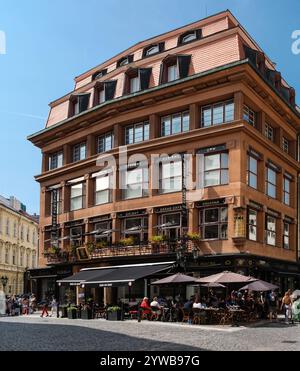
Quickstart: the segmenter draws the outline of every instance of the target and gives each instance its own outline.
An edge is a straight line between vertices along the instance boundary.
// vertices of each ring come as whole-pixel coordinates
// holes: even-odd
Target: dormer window
[[[79,114],[87,110],[88,110],[89,106],[90,97],[90,93],[82,93],[84,94],[80,94],[71,96],[70,101],[70,108],[69,117],[71,117]]]
[[[127,56],[121,59],[117,62],[117,67],[123,67],[133,62],[134,56],[132,55],[128,55],[130,56]]]
[[[93,74],[92,79],[92,81],[99,79],[103,77],[107,74],[108,70],[106,69],[102,69],[104,70],[98,71],[97,72]]]
[[[186,33],[180,36],[179,41],[178,39],[178,44],[180,45],[187,44],[194,41],[199,40],[202,38],[202,31],[200,28],[199,30],[189,31]]]
[[[166,57],[162,64],[161,68],[161,72],[160,83],[162,84],[174,81],[188,77],[189,73],[190,66],[191,60],[191,56],[189,55],[176,55],[172,56],[173,55]]]
[[[156,44],[151,45],[147,47],[143,50],[143,56],[144,58],[147,57],[158,54],[159,53],[164,51],[165,49],[165,44],[163,41],[162,43]]]
[[[115,94],[117,82],[116,80],[111,80],[113,81],[99,82],[95,85],[94,103],[94,107],[95,106],[105,103],[107,101],[113,100],[115,96]]]
[[[129,94],[133,94],[138,92],[144,90],[148,89],[150,84],[150,79],[152,71],[152,68],[142,68],[138,69],[136,68],[132,68],[127,71],[125,75],[124,95]]]

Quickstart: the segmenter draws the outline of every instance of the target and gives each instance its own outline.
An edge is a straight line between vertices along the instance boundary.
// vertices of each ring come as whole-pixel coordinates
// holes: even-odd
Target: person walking
[[[46,315],[46,317],[49,317],[48,308],[48,302],[49,301],[45,300],[44,305],[43,303],[41,318],[45,317],[43,316]]]
[[[292,297],[292,291],[290,290],[288,290],[285,294],[282,300],[281,310],[284,310],[285,316],[285,323],[288,324],[289,324],[291,319],[292,319],[292,306],[293,302]]]
[[[51,303],[51,315],[49,316],[54,317],[56,313],[56,317],[58,314],[58,304],[56,299],[53,295]]]

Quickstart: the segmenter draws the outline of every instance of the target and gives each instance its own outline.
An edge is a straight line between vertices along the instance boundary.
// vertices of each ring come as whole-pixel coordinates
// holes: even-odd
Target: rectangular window
[[[135,77],[134,77],[130,79],[130,93],[135,93],[141,90],[140,87],[140,80],[139,76]]]
[[[269,167],[267,167],[266,170],[266,194],[270,197],[276,199],[277,183],[277,173],[273,168]]]
[[[107,152],[112,150],[114,145],[114,137],[113,133],[107,133],[107,134],[100,136],[97,139],[97,152],[98,154]]]
[[[276,246],[276,218],[272,216],[267,215],[266,218],[266,242],[267,244],[272,246]]]
[[[190,116],[188,111],[180,113],[179,113],[161,118],[161,133],[162,137],[164,137],[177,134],[184,132],[188,132],[190,129]]]
[[[127,218],[123,220],[122,225],[122,237],[125,238],[133,238],[134,242],[134,245],[139,245],[142,243],[148,242],[148,218],[146,217],[139,217],[135,218]]]
[[[107,175],[95,178],[95,205],[98,205],[107,204],[111,202],[110,176],[108,173]]]
[[[51,155],[50,154],[49,161],[49,170],[53,170],[59,168],[61,168],[63,165],[63,152],[62,151],[55,153]]]
[[[203,240],[226,240],[228,237],[228,207],[218,207],[216,208],[207,208],[200,211],[200,232]]]
[[[266,123],[265,124],[265,137],[271,141],[274,142],[274,131],[273,127]]]
[[[208,127],[234,121],[234,103],[233,101],[229,101],[227,102],[223,102],[213,105],[207,106],[202,108],[202,127]]]
[[[205,156],[204,161],[204,186],[207,187],[222,185],[225,185],[229,183],[229,174],[228,153],[217,153],[215,154],[210,154]]]
[[[83,228],[81,227],[72,227],[74,228],[70,228],[70,239],[71,247],[76,248],[82,247],[83,245]]]
[[[284,178],[284,190],[283,188],[284,195],[284,199],[283,201],[285,205],[290,206],[291,204],[291,178],[289,176],[285,175]]]
[[[74,211],[82,209],[85,207],[85,184],[83,183],[78,183],[80,184],[72,185],[71,188],[70,207],[70,211]]]
[[[256,127],[256,113],[252,110],[246,105],[244,105],[243,112],[243,119],[248,122],[251,126]]]
[[[124,184],[123,197],[124,200],[140,198],[148,196],[149,194],[148,188],[149,188],[148,172],[148,168],[142,168],[138,167],[140,168],[129,169],[123,172],[123,180]]]
[[[133,125],[131,125],[125,128],[125,144],[128,145],[139,143],[149,140],[150,135],[150,131],[149,122],[142,122],[144,123],[140,123]]]
[[[285,249],[289,250],[290,248],[290,224],[286,222],[284,224],[284,228],[283,243],[284,249]]]
[[[283,140],[282,145],[282,147],[283,151],[287,153],[288,155],[289,153],[289,140],[287,138],[283,137],[282,142]]]
[[[258,213],[256,210],[250,209],[248,211],[248,239],[252,241],[257,241],[257,233],[258,217]]]
[[[80,143],[82,144],[78,144],[74,146],[73,147],[73,162],[77,162],[86,159],[86,143]]]
[[[106,100],[105,93],[105,89],[103,89],[99,91],[99,104],[101,104],[105,102]]]
[[[62,212],[62,191],[61,189],[57,189],[57,198],[56,203],[57,215],[60,215]],[[54,200],[54,195],[52,190],[51,195],[51,202],[50,211],[51,215],[53,214]]]
[[[173,65],[168,67],[168,82],[171,82],[179,79],[178,72],[177,64]]]
[[[176,192],[180,192],[182,189],[182,161],[180,160],[175,160],[175,161],[164,163],[161,164],[160,169],[160,193],[164,194]]]
[[[248,155],[248,186],[249,186],[255,189],[258,189],[258,159],[250,155]]]

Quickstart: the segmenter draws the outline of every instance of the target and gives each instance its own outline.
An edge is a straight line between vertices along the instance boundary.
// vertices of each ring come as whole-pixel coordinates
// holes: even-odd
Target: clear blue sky
[[[296,56],[291,53],[291,35],[294,30],[300,29],[300,4],[299,0],[167,0],[25,0],[0,0],[0,29],[6,33],[7,43],[7,54],[0,57],[0,194],[7,196],[15,195],[26,204],[30,212],[39,212],[39,187],[33,177],[40,172],[41,164],[40,151],[26,141],[26,136],[43,128],[48,114],[48,103],[72,90],[74,77],[111,57],[135,43],[229,8],[242,24],[277,65],[289,83],[297,89],[300,95],[300,55]]]

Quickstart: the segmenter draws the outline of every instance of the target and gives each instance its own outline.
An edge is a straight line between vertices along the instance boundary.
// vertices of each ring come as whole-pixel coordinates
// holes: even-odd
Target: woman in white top
[[[193,305],[193,309],[202,309],[202,305],[199,301],[195,301]]]

